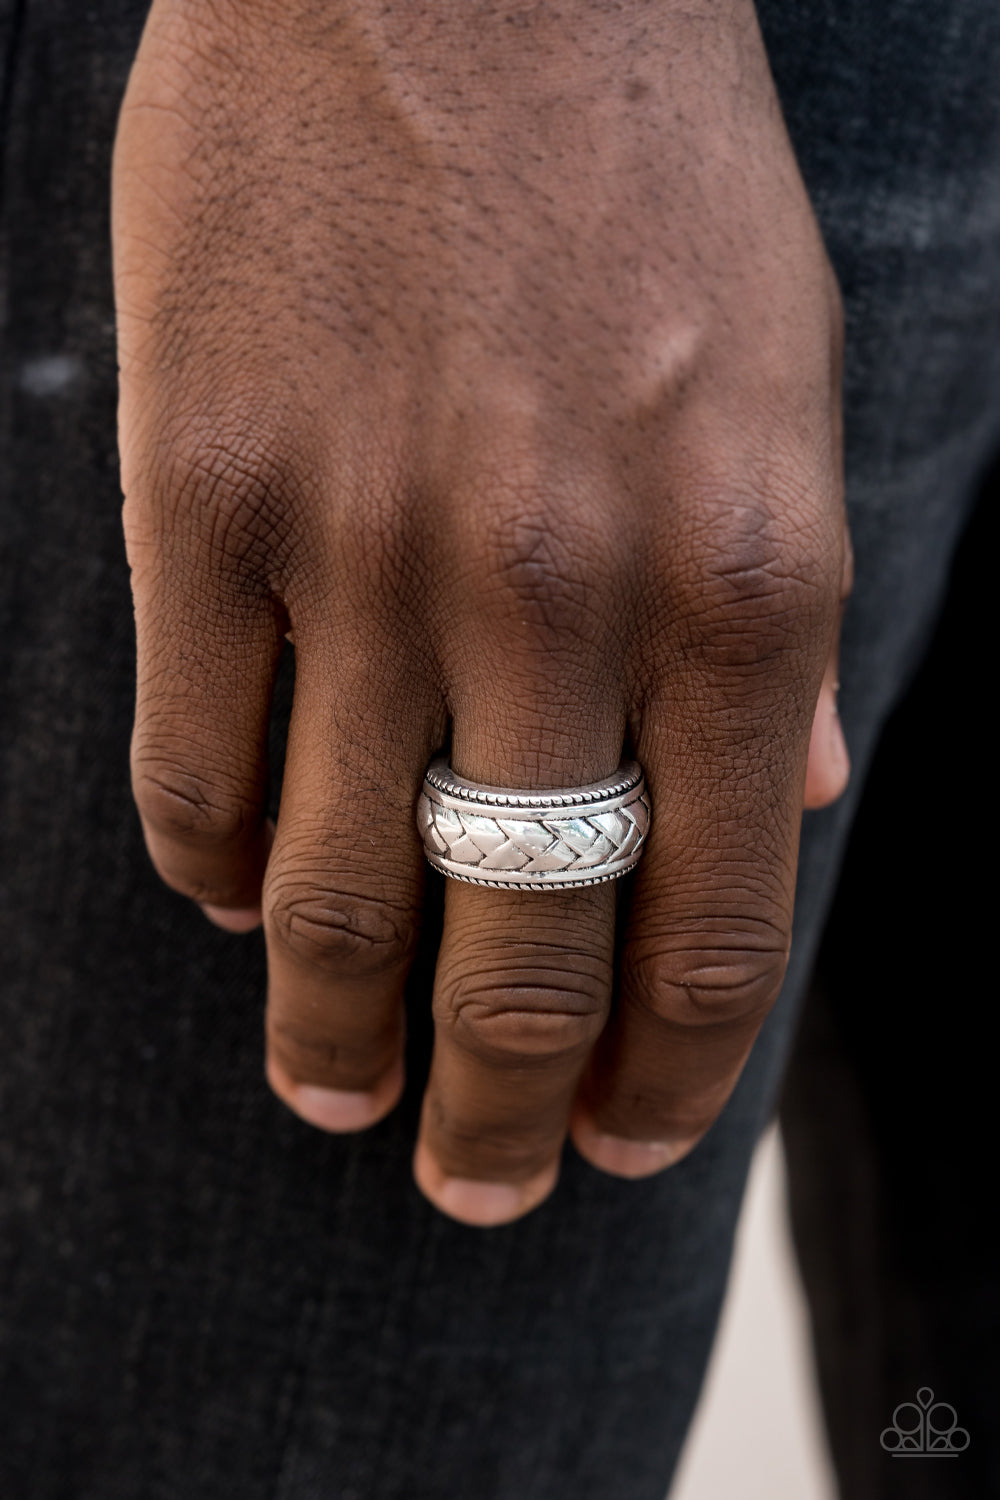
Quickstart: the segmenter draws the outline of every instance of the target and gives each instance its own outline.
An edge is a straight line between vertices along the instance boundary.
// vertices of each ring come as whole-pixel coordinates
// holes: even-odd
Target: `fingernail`
[[[414,1159],[414,1176],[421,1191],[441,1212],[463,1223],[477,1227],[491,1227],[505,1224],[520,1218],[548,1197],[555,1185],[558,1175],[558,1161],[525,1182],[514,1184],[446,1175],[439,1167],[422,1141],[417,1147]]]
[[[293,1087],[288,1103],[308,1122],[331,1132],[349,1132],[363,1129],[374,1123],[386,1112],[378,1091],[354,1091],[330,1089],[311,1085],[298,1085]]]
[[[200,906],[206,917],[217,926],[233,933],[246,933],[259,927],[262,922],[262,910],[260,906],[241,909],[231,909],[205,903]]]
[[[445,1177],[436,1190],[435,1202],[441,1210],[452,1217],[473,1225],[489,1226],[508,1222],[520,1215],[523,1197],[521,1188],[507,1184],[472,1179]]]
[[[850,760],[845,738],[839,714],[835,705],[830,720],[830,729],[829,742],[830,752],[838,773],[846,783],[850,768]]]
[[[371,1090],[347,1090],[294,1082],[274,1059],[269,1057],[266,1069],[268,1080],[275,1093],[296,1113],[308,1123],[334,1133],[354,1132],[367,1128],[384,1118],[396,1104],[403,1089],[404,1071],[401,1061],[391,1067]]]
[[[686,1154],[693,1143],[680,1144],[672,1142],[634,1140],[599,1131],[587,1121],[576,1119],[572,1129],[572,1138],[580,1154],[598,1169],[614,1175],[635,1179],[653,1175],[672,1165]]]

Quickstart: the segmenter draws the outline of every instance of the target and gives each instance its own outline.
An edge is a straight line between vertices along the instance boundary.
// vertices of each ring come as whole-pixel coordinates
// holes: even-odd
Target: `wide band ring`
[[[516,790],[480,785],[454,775],[445,757],[438,757],[428,766],[417,808],[417,822],[429,863],[449,877],[481,885],[506,888],[551,889],[592,885],[615,879],[631,870],[639,859],[649,827],[651,809],[642,771],[636,761],[624,760],[614,775],[591,785],[547,791]]]

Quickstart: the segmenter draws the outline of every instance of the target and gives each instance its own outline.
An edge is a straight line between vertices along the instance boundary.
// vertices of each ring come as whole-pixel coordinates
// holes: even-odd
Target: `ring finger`
[[[434,992],[435,1046],[414,1165],[418,1185],[444,1212],[465,1222],[484,1225],[514,1220],[544,1199],[554,1186],[574,1093],[592,1047],[607,1019],[612,987],[615,900],[613,884],[552,890],[501,889],[450,881]],[[625,716],[612,710],[595,723],[592,704],[608,701],[608,694],[587,693],[562,713],[556,733],[529,709],[511,714],[511,705],[551,702],[551,692],[528,693],[509,675],[493,675],[491,701],[456,705],[453,768],[482,784],[537,790],[592,783],[619,765]],[[503,878],[500,868],[485,872],[488,878]],[[550,755],[539,757],[541,743],[551,747]]]

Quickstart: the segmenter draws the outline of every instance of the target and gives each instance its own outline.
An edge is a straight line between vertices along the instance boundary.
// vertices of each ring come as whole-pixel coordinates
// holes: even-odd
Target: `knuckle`
[[[540,613],[561,608],[576,608],[577,601],[573,575],[581,570],[565,542],[560,539],[548,516],[541,512],[531,513],[520,510],[497,519],[487,540],[490,570],[497,583],[518,605]]]
[[[362,1037],[355,1035],[340,1037],[320,1029],[308,1019],[291,1013],[284,1014],[269,1006],[266,1025],[268,1053],[294,1081],[320,1080],[361,1090],[373,1087],[384,1074],[387,1065],[397,1054],[401,1042],[400,1027],[395,1021],[381,1023]],[[364,1017],[365,1021],[377,1019]]]
[[[759,943],[749,944],[744,936],[727,945],[715,939],[713,946],[664,948],[630,957],[628,979],[636,999],[659,1019],[676,1026],[695,1028],[760,1021],[773,1004],[781,987],[787,963],[787,945],[773,933]]]
[[[502,484],[493,486],[495,499],[489,508],[468,508],[468,519],[458,525],[467,591],[475,595],[477,611],[503,627],[513,643],[546,652],[565,649],[571,642],[601,640],[607,632],[616,591],[626,570],[620,528],[613,525],[602,496],[582,479],[570,492],[564,477],[530,477],[521,481],[508,473]]]
[[[301,962],[333,977],[367,979],[389,974],[404,965],[412,957],[417,937],[414,914],[387,902],[344,892],[327,882],[279,875],[271,876],[270,871],[264,909],[271,934]]]
[[[325,1076],[335,1071],[343,1061],[343,1050],[332,1037],[295,1019],[269,1014],[267,1020],[267,1043],[270,1054],[277,1058],[293,1079]]]
[[[202,445],[197,453],[174,459],[174,493],[194,524],[210,558],[221,563],[251,560],[262,543],[271,543],[282,531],[281,497],[287,481],[278,464],[254,443]]]
[[[803,639],[814,637],[823,647],[836,611],[841,545],[832,546],[828,526],[819,520],[805,520],[794,526],[772,509],[752,501],[728,503],[723,517],[713,517],[708,507],[690,540],[686,566],[674,570],[674,598],[694,650],[714,667],[739,669],[770,665],[780,656],[801,652]]]
[[[488,1133],[478,1115],[465,1113],[457,1103],[453,1105],[440,1089],[428,1091],[425,1101],[428,1122],[435,1144],[435,1154],[443,1167],[459,1176],[468,1175],[470,1162],[475,1162],[479,1170],[499,1181],[517,1181],[528,1177],[550,1164],[561,1145],[561,1138],[544,1129],[539,1130],[539,1118],[530,1111],[524,1111],[519,1117],[490,1121]]]
[[[438,998],[436,1013],[439,1020],[450,1026],[461,1046],[486,1065],[532,1067],[581,1058],[591,1049],[605,1021],[605,1003],[596,986],[567,984],[564,978],[542,984],[537,981],[514,990],[508,982],[498,986],[486,980],[460,982],[447,987]]]
[[[133,795],[144,823],[162,836],[178,842],[212,846],[223,846],[238,842],[258,825],[261,813],[255,803],[192,769],[178,766],[163,760],[145,759],[133,762]]]
[[[147,448],[145,461],[131,470],[124,511],[126,534],[139,552],[151,535],[167,546],[175,536],[183,548],[195,544],[209,565],[221,570],[273,573],[275,561],[283,556],[289,545],[292,504],[299,488],[292,435],[275,420],[271,403],[262,397],[231,404],[221,413],[206,406],[162,423]]]

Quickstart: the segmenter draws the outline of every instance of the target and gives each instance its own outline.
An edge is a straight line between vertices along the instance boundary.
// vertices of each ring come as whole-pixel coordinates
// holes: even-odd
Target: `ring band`
[[[648,832],[651,809],[642,771],[636,762],[626,759],[611,778],[585,786],[547,791],[514,790],[476,784],[454,775],[445,757],[438,757],[428,766],[417,808],[417,823],[428,862],[449,877],[480,885],[505,888],[552,889],[592,885],[615,879],[631,870],[639,859]]]

